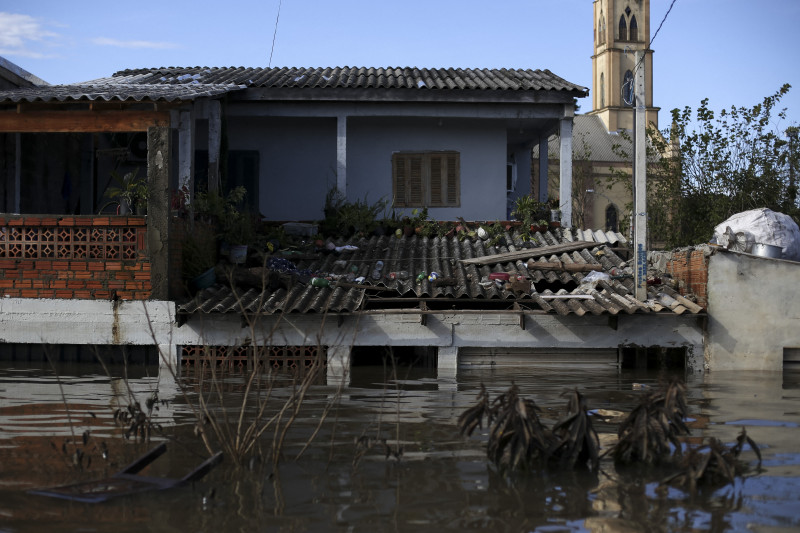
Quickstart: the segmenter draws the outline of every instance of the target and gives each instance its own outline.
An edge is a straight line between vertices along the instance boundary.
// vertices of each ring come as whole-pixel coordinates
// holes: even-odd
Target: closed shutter
[[[460,161],[459,154],[456,153],[447,155],[447,177],[446,200],[446,205],[451,206],[456,206],[460,205],[460,167]]]
[[[419,206],[424,205],[424,199],[425,199],[423,183],[423,157],[418,155],[408,156],[409,178],[407,182],[407,192],[406,197],[407,201],[406,205],[415,206]]]
[[[394,207],[415,207],[432,206],[443,207],[458,206],[460,202],[460,169],[459,154],[455,152],[425,152],[421,153],[394,153],[392,159]]]
[[[438,206],[442,205],[443,187],[443,156],[434,154],[430,156],[430,206]]]

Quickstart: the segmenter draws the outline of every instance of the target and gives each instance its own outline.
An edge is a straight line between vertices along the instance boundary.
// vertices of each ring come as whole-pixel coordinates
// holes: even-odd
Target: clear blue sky
[[[493,2],[465,0],[274,0],[217,2],[173,0],[142,4],[87,0],[77,2],[31,0],[27,2],[0,0],[0,55],[50,83],[61,84],[100,78],[126,68],[170,66],[269,66],[272,50],[272,66],[322,67],[334,66],[399,67],[547,68],[567,80],[591,88],[592,0],[497,0]],[[677,0],[654,41],[654,104],[662,109],[659,120],[663,128],[668,122],[670,109],[688,105],[695,109],[703,97],[709,97],[714,108],[756,104],[787,82],[794,86],[781,105],[790,109],[784,127],[800,121],[800,0]],[[672,0],[651,0],[651,39],[666,13]],[[581,111],[591,110],[591,98],[581,100]],[[273,51],[272,42],[280,1],[280,14]]]

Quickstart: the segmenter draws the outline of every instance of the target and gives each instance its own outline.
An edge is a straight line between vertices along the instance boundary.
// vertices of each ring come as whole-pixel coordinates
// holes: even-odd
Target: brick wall
[[[673,252],[671,258],[667,263],[666,271],[678,282],[678,289],[681,295],[693,294],[696,298],[697,304],[707,309],[708,258],[702,249],[688,249]]]
[[[73,216],[1,215],[0,220],[0,297],[87,299],[106,299],[141,300],[148,299],[151,294],[150,262],[146,252],[146,218],[142,216]]]

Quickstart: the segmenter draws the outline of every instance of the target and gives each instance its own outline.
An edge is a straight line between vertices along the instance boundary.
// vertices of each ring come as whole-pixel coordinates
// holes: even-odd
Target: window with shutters
[[[451,151],[439,152],[397,152],[392,155],[393,196],[395,207],[460,207],[460,153]]]

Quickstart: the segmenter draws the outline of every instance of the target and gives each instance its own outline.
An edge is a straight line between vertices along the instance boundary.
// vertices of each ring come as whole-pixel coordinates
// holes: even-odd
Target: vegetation
[[[109,187],[106,193],[110,199],[119,201],[121,206],[124,205],[127,210],[135,210],[139,214],[147,207],[148,190],[146,178],[138,176],[139,167],[133,171],[126,173],[121,177],[117,171],[111,171],[111,178],[115,185]]]
[[[787,84],[755,106],[724,109],[717,114],[710,108],[709,99],[704,99],[695,113],[690,107],[672,110],[672,128],[663,132],[648,130],[648,207],[650,232],[669,246],[684,246],[709,241],[716,225],[738,212],[764,207],[790,215],[800,221],[800,210],[798,206],[796,173],[798,165],[798,129],[795,125],[782,130],[780,122],[786,119],[786,109],[778,109],[781,98],[788,93],[791,86]],[[617,173],[613,180],[630,184],[630,175]],[[617,146],[620,155],[629,156]]]
[[[525,239],[531,235],[531,226],[540,224],[539,220],[546,220],[549,216],[549,207],[547,203],[539,202],[531,195],[526,195],[516,198],[515,207],[511,214],[515,219],[521,221],[521,226],[520,231]]]
[[[356,234],[367,234],[373,232],[379,225],[381,220],[386,221],[385,212],[388,204],[387,200],[383,198],[371,205],[366,198],[350,203],[338,189],[332,187],[326,195],[324,210],[325,218],[321,225],[322,232],[327,235],[348,236]]]
[[[610,455],[618,465],[642,464],[647,465],[661,464],[676,470],[661,482],[680,485],[691,490],[702,484],[713,486],[732,482],[747,471],[747,464],[738,458],[747,445],[752,449],[761,464],[761,455],[756,444],[743,429],[735,445],[728,447],[712,437],[706,445],[690,447],[679,439],[691,433],[684,422],[688,415],[684,383],[674,380],[644,395],[639,403],[619,425],[617,442],[603,455],[599,455],[600,445],[585,399],[577,390],[567,391],[568,403],[565,416],[549,429],[539,418],[539,409],[532,400],[521,397],[515,384],[492,401],[482,384],[476,405],[462,412],[457,422],[462,435],[470,436],[486,422],[488,427],[487,458],[504,474],[538,469],[588,467],[596,473],[603,457]]]

